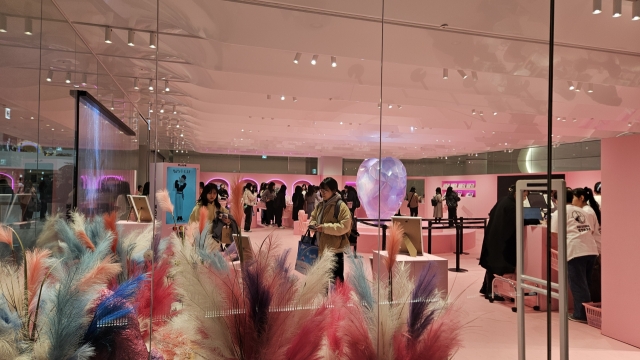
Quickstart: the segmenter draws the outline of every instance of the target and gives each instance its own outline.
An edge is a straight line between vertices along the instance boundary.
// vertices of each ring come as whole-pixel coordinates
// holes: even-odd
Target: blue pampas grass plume
[[[347,280],[356,293],[358,297],[363,303],[368,310],[372,310],[374,305],[374,297],[368,280],[366,276],[362,259],[350,256],[347,256],[352,266],[352,270],[349,275]]]
[[[111,254],[111,241],[102,241],[97,244],[95,251],[88,250],[83,253],[78,262],[76,266],[76,274],[79,279],[98,265],[107,256]]]
[[[437,292],[437,284],[435,280],[436,274],[436,270],[429,265],[421,271],[411,295],[411,302],[409,306],[408,334],[412,340],[417,340],[431,324],[435,318],[436,309],[430,305],[431,300]]]
[[[86,220],[85,225],[85,232],[93,244],[96,245],[99,241],[108,240],[112,241],[112,236],[107,236],[111,234],[110,233],[105,226],[103,217],[99,216],[96,216],[91,219]]]
[[[60,239],[66,243],[73,259],[77,259],[87,250],[81,242],[77,238],[73,230],[65,220],[61,218],[56,218],[54,227],[56,231],[60,237]]]
[[[202,248],[198,248],[198,254],[203,261],[207,264],[211,265],[216,271],[221,272],[229,272],[229,267],[227,262],[223,255],[218,251],[209,252]]]
[[[0,338],[7,337],[8,334],[13,334],[17,337],[22,326],[22,323],[19,314],[11,309],[4,295],[0,294]]]
[[[122,319],[134,313],[134,308],[130,305],[130,301],[134,298],[142,283],[148,279],[146,274],[142,274],[123,283],[111,294],[103,299],[96,307],[93,318],[90,323],[84,336],[84,343],[95,343],[106,340],[108,334],[120,329],[127,325],[114,325],[110,324],[118,320]],[[107,324],[109,326],[100,326]]]

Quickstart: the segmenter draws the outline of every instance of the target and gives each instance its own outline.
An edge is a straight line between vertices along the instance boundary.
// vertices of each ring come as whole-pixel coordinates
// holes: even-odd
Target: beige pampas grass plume
[[[161,210],[167,212],[171,213],[173,215],[174,211],[174,207],[170,199],[170,197],[169,193],[167,189],[163,189],[156,192],[156,199]]]

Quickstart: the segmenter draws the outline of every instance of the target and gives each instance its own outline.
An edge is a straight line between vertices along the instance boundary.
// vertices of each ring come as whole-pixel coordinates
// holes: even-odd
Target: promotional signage
[[[457,192],[460,197],[476,197],[476,181],[470,180],[466,180],[462,181],[442,181],[442,188],[443,194],[450,185],[453,190]]]
[[[188,223],[190,214],[195,204],[197,183],[196,177],[197,173],[196,168],[180,167],[167,167],[167,188],[174,206],[175,221],[179,224],[184,224]],[[166,224],[172,224],[174,220],[172,214],[166,213]]]

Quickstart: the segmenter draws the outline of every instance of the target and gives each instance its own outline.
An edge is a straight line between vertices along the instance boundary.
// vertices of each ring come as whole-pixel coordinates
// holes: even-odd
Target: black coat
[[[279,191],[276,195],[276,197],[274,201],[274,205],[276,209],[285,209],[286,207],[286,202],[285,193],[281,191]]]
[[[511,196],[507,196],[500,200],[492,209],[489,214],[489,221],[485,231],[480,260],[480,266],[495,274],[501,275],[515,272],[516,260],[516,207],[515,198]]]

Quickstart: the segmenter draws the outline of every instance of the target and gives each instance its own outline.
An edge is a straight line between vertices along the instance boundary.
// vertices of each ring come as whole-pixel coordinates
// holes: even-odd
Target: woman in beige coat
[[[319,254],[321,257],[326,248],[335,252],[336,256],[336,267],[334,268],[333,275],[334,280],[339,279],[344,283],[344,250],[349,247],[349,242],[348,235],[351,230],[352,222],[351,213],[346,203],[341,200],[341,196],[338,192],[338,184],[336,180],[330,177],[326,177],[319,186],[322,200],[315,208],[312,213],[310,218],[309,225],[310,229],[315,229],[318,240]],[[335,208],[339,202],[340,209],[337,218],[335,216]]]
[[[436,204],[433,208],[433,218],[436,219],[436,223],[440,223],[441,220],[443,216],[443,204],[442,206],[443,198],[441,193],[441,189],[442,188],[438,187],[436,189],[436,193],[433,198],[436,202]]]

